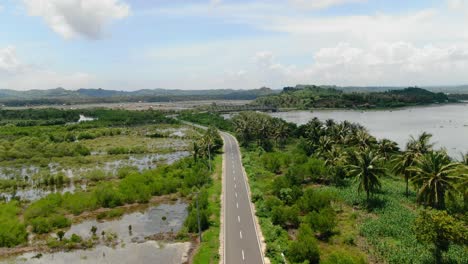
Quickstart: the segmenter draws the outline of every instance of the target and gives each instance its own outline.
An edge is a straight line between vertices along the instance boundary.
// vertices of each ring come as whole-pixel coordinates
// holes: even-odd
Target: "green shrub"
[[[302,263],[306,261],[311,264],[319,263],[320,257],[319,253],[318,244],[314,236],[312,231],[309,226],[305,225],[301,225],[298,232],[297,240],[291,242],[289,246],[287,251],[287,255],[288,259],[294,263]]]
[[[308,215],[308,221],[313,230],[319,232],[321,238],[326,238],[330,236],[332,234],[333,230],[336,226],[336,214],[334,210],[330,207],[326,207],[321,209],[317,212],[317,211],[310,212]]]
[[[147,202],[151,197],[151,191],[148,180],[144,175],[138,174],[131,174],[120,181],[118,186],[118,190],[121,195],[123,202],[127,203],[142,202]]]
[[[98,185],[94,191],[93,193],[96,198],[97,204],[102,207],[111,208],[122,205],[123,201],[122,196],[113,185],[112,183],[103,183],[99,185]]]
[[[321,261],[322,264],[366,264],[366,263],[365,259],[361,256],[357,256],[351,255],[347,252],[343,250],[339,250],[339,251],[334,252],[328,256],[325,260]]]
[[[78,243],[82,242],[82,240],[81,236],[80,236],[76,234],[72,234],[70,238],[70,241],[74,243]]]
[[[18,206],[17,202],[10,202],[5,204],[0,202],[0,247],[13,247],[20,244],[27,242],[27,233],[25,225],[20,222],[17,215],[20,209]]]
[[[189,214],[186,220],[185,219],[185,224],[187,227],[189,232],[193,233],[197,233],[198,231],[198,225],[197,212],[196,208],[189,212]],[[204,210],[200,210],[199,215],[200,213],[200,222],[201,230],[203,231],[209,228],[210,223],[209,222],[209,213],[207,210],[203,209]]]

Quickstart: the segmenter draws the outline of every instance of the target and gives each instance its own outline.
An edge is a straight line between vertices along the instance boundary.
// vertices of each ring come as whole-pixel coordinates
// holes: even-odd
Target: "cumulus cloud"
[[[80,72],[70,73],[60,73],[49,69],[45,69],[40,67],[23,63],[18,57],[16,52],[16,48],[12,46],[4,48],[0,48],[0,88],[5,89],[25,90],[34,89],[47,89],[59,87],[65,87],[73,89],[89,86],[94,79],[90,74]]]
[[[332,47],[319,49],[313,56],[309,65],[301,68],[291,65],[284,65],[274,60],[273,54],[266,52],[260,52],[255,55],[255,59],[266,82],[273,86],[280,86],[286,84],[303,83],[350,85],[426,85],[446,83],[451,84],[466,81],[466,70],[468,66],[468,49],[455,46],[442,47],[430,46],[417,47],[410,43],[402,42],[395,42],[391,43],[380,43],[367,47],[357,47],[347,43],[340,43]]]
[[[73,38],[79,36],[83,36],[90,39],[97,39],[102,37],[104,27],[113,21],[127,17],[130,13],[130,6],[120,0],[23,0],[30,16],[35,16],[42,17],[51,29],[63,37],[67,39]]]

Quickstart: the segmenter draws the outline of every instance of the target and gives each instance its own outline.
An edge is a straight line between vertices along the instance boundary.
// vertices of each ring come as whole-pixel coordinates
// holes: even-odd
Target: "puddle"
[[[33,258],[39,252],[32,252],[24,254],[8,260],[1,260],[0,263],[21,263],[46,264],[65,263],[69,264],[80,263],[144,263],[161,263],[176,264],[185,262],[191,245],[189,242],[183,243],[166,243],[154,241],[146,241],[142,243],[137,243],[131,242],[142,238],[162,232],[178,232],[181,228],[187,216],[187,204],[180,202],[172,204],[163,204],[156,207],[151,207],[145,211],[128,214],[117,220],[102,222],[92,220],[83,222],[72,226],[65,236],[68,237],[75,233],[85,238],[90,237],[90,231],[92,226],[97,226],[97,233],[101,233],[101,231],[112,232],[118,234],[118,240],[123,242],[113,248],[101,245],[89,250],[79,250],[68,252],[44,253],[41,258]],[[130,234],[128,225],[132,225],[132,230]]]

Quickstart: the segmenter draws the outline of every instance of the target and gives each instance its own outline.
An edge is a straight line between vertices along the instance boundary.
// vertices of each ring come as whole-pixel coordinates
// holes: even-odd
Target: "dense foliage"
[[[275,263],[283,263],[281,252],[293,263],[308,261],[316,262],[316,251],[302,246],[300,234],[311,230],[307,239],[317,239],[323,248],[338,248],[345,251],[343,261],[347,259],[359,263],[363,261],[361,252],[366,250],[377,258],[390,263],[424,263],[438,258],[427,244],[419,244],[413,226],[418,214],[415,209],[420,205],[430,206],[450,214],[454,221],[448,224],[452,229],[456,227],[455,223],[462,223],[466,227],[466,218],[463,213],[464,196],[467,179],[465,165],[450,159],[443,151],[434,151],[430,141],[431,135],[424,133],[417,138],[411,138],[407,150],[400,152],[395,143],[388,140],[376,140],[362,126],[347,122],[337,123],[332,120],[322,121],[315,119],[304,125],[297,127],[285,124],[289,129],[283,140],[285,144],[276,144],[274,118],[258,113],[242,113],[233,118],[234,130],[243,144],[245,153],[244,160],[253,192],[252,199],[256,204],[257,212],[267,243],[267,256]],[[450,245],[445,252],[444,260],[462,262],[468,257],[461,247]],[[358,226],[359,233],[351,235],[339,229],[349,225],[348,220]],[[360,216],[359,220],[355,218],[342,219],[350,212],[339,209],[351,205]],[[372,249],[356,248],[357,236],[365,237]],[[337,257],[320,251],[320,261],[328,263]],[[403,174],[415,191],[408,189],[406,198],[405,183],[398,176]],[[265,128],[264,134],[249,128]],[[314,241],[308,241],[312,246]]]
[[[445,103],[450,100],[444,93],[435,93],[416,87],[412,87],[401,90],[392,90],[384,92],[359,92],[345,93],[344,91],[329,87],[325,87],[304,85],[299,85],[295,87],[285,87],[281,93],[277,95],[272,95],[261,97],[255,100],[256,104],[264,105],[287,108],[298,108],[302,109],[321,108],[383,108],[440,103]]]

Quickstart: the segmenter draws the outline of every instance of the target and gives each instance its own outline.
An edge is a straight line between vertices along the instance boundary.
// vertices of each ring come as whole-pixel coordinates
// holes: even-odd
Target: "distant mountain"
[[[9,106],[41,105],[50,104],[71,104],[94,103],[135,102],[141,101],[146,102],[161,102],[176,101],[199,100],[253,100],[259,97],[281,92],[264,87],[259,89],[247,90],[220,89],[216,90],[188,90],[151,89],[147,89],[132,91],[125,91],[85,88],[74,90],[68,90],[60,87],[55,89],[43,90],[36,90],[20,91],[4,89],[0,89],[0,103]]]

